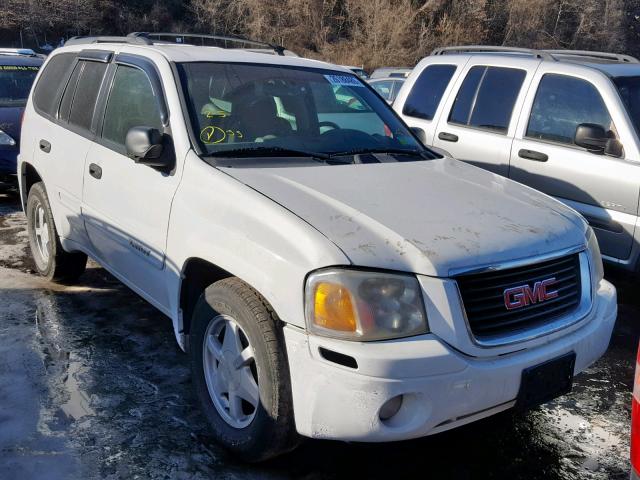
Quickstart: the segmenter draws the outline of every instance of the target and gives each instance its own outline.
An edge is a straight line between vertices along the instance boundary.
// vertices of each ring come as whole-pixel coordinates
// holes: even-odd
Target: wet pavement
[[[24,219],[15,197],[0,195],[0,479],[104,479],[299,478],[311,479],[358,478],[516,479],[628,479],[630,404],[636,349],[640,332],[640,298],[634,291],[634,282],[621,273],[606,272],[619,289],[619,319],[606,356],[577,378],[572,394],[525,414],[505,413],[443,434],[407,442],[371,445],[308,441],[292,453],[258,466],[243,465],[215,445],[192,396],[187,358],[176,346],[170,321],[92,262],[77,286],[67,287],[51,284],[33,274],[24,231]]]

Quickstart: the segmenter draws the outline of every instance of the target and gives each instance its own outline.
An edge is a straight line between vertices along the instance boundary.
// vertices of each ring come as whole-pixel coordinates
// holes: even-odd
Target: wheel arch
[[[26,205],[28,197],[29,192],[31,188],[34,184],[42,181],[42,177],[37,170],[33,165],[27,162],[23,162],[21,166],[21,170],[20,175],[21,175],[20,182],[21,187],[20,190],[21,201],[23,210],[26,210]]]
[[[182,319],[181,332],[185,335],[189,335],[191,326],[191,319],[194,308],[200,296],[206,288],[217,281],[234,276],[233,274],[211,262],[198,257],[190,257],[185,262],[181,271],[181,277],[179,293],[179,307],[182,314]]]

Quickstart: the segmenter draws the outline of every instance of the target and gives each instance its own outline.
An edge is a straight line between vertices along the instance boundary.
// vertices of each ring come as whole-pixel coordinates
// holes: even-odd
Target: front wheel
[[[252,288],[237,278],[228,278],[215,283],[206,289],[199,299],[193,314],[190,343],[191,366],[196,394],[218,442],[245,460],[251,462],[262,461],[293,449],[298,441],[294,423],[289,372],[282,331],[275,313],[262,297]]]
[[[80,252],[69,253],[63,250],[53,219],[53,215],[43,183],[39,182],[33,185],[29,191],[26,212],[29,243],[35,265],[38,273],[50,280],[66,283],[76,280],[85,270],[88,256]]]

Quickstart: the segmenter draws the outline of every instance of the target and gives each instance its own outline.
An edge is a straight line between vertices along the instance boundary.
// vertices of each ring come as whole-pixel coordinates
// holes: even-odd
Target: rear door
[[[522,113],[512,151],[510,177],[518,181],[555,197],[579,211],[595,229],[603,255],[617,259],[626,260],[631,252],[637,212],[640,175],[635,137],[630,129],[624,108],[609,79],[595,71],[586,77],[584,70],[568,65],[544,64],[537,73]],[[612,137],[620,140],[624,148],[623,157],[592,153],[574,144],[574,137],[577,126],[582,123],[600,124]]]
[[[95,134],[94,111],[97,97],[112,53],[104,51],[83,51],[78,54],[62,54],[52,59],[52,65],[45,69],[34,94],[34,106],[41,116],[35,129],[35,150],[36,162],[46,174],[44,178],[48,196],[52,204],[58,230],[60,236],[84,245],[88,244],[81,216],[81,204],[85,158]]]
[[[518,115],[526,94],[527,88],[540,61],[530,59],[490,58],[486,56],[472,56],[457,83],[453,94],[446,100],[444,111],[440,117],[433,142],[434,146],[447,150],[457,159],[466,161],[504,176],[508,175],[511,146],[517,122]]]
[[[420,128],[425,132],[427,145],[432,145],[435,137],[437,122],[443,110],[443,105],[450,94],[463,66],[467,63],[469,56],[456,56],[429,58],[418,64],[409,78],[405,81],[394,102],[393,107],[410,127]]]
[[[162,83],[155,64],[145,58],[127,54],[118,54],[115,60],[104,97],[103,121],[98,128],[96,141],[88,153],[84,175],[83,212],[86,228],[96,255],[114,273],[159,308],[166,311],[169,303],[164,273],[167,229],[172,200],[178,184],[180,170],[178,166],[169,172],[134,162],[126,153],[125,138],[130,128],[138,126],[153,127],[170,137],[169,114]]]

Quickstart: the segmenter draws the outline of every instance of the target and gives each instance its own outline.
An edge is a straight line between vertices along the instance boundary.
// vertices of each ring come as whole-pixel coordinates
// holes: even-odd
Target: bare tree
[[[0,39],[15,44],[21,33],[33,44],[40,44],[43,38],[88,34],[125,34],[131,31],[181,31],[241,35],[281,44],[303,55],[372,68],[383,65],[412,65],[435,47],[453,44],[498,44],[545,48],[582,48],[640,54],[640,0],[1,0],[0,5]]]

